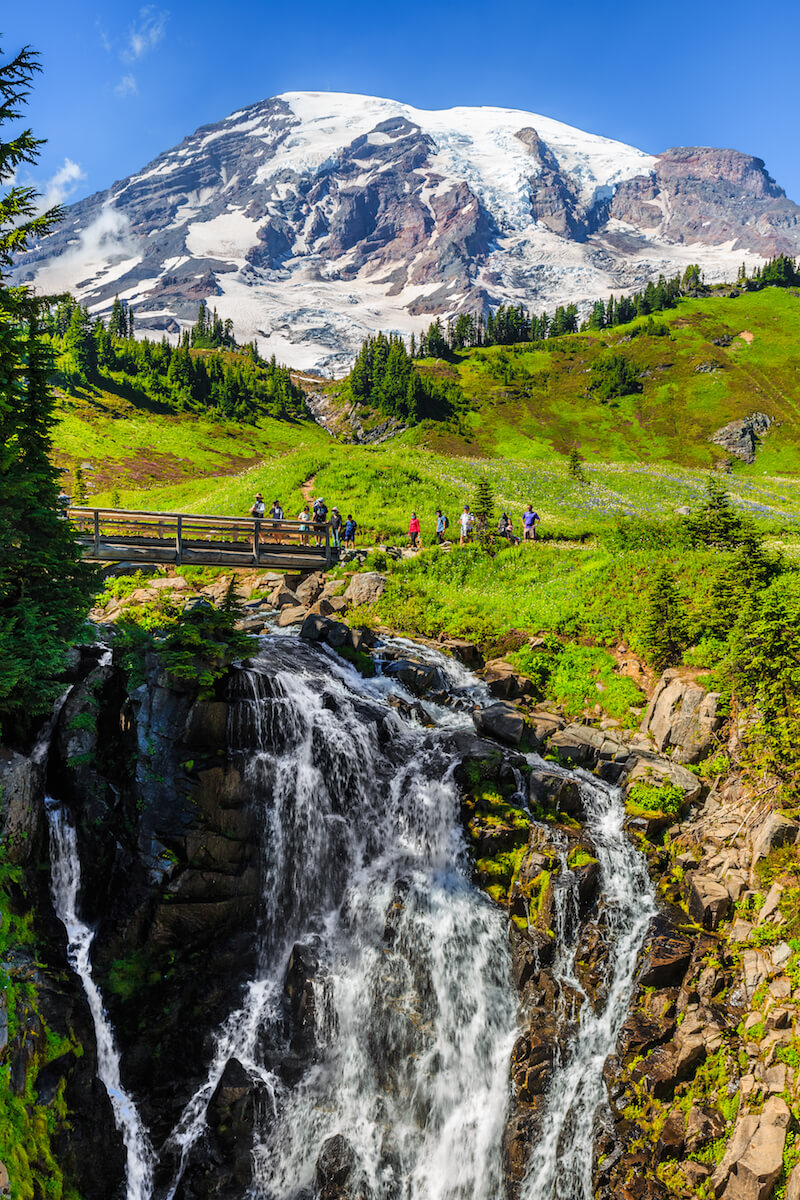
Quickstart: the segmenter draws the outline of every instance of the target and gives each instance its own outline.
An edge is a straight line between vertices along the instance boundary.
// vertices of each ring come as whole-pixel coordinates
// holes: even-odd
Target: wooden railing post
[[[181,565],[182,559],[182,516],[177,516],[176,537],[176,565]]]
[[[99,558],[100,546],[99,514],[99,510],[95,509],[94,512],[94,556]]]
[[[260,553],[259,542],[260,526],[260,522],[257,518],[254,522],[253,549],[254,565],[258,566]]]
[[[325,553],[326,569],[330,568],[331,562],[330,530],[330,522],[326,522],[325,531]]]

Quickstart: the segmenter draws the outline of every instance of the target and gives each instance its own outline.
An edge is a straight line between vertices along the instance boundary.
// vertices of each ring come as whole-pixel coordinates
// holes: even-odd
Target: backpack
[[[445,514],[443,517],[443,527],[445,530],[450,527],[449,526],[450,522],[449,523],[449,519]]]

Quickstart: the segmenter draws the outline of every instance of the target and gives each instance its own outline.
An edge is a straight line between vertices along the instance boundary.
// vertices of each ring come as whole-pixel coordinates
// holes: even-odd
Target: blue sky
[[[673,0],[668,4],[530,1],[388,3],[250,0],[173,0],[147,5],[38,0],[13,6],[0,17],[0,45],[7,55],[28,42],[41,52],[43,69],[27,113],[36,135],[48,138],[34,180],[53,199],[74,200],[129,174],[194,130],[247,104],[287,90],[338,90],[386,96],[427,108],[485,104],[526,109],[656,152],[673,145],[729,146],[758,155],[791,197],[800,203],[799,92],[792,60],[800,43],[800,1],[776,0],[762,5],[731,0]]]

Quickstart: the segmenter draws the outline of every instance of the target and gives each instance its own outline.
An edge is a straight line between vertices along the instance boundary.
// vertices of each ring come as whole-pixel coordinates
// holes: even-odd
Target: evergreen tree
[[[80,465],[76,465],[74,470],[73,503],[77,506],[85,506],[87,502],[87,492],[85,478],[83,470]]]
[[[678,591],[670,568],[665,564],[660,569],[650,589],[641,641],[646,658],[656,671],[660,672],[678,663],[688,642],[685,603]]]
[[[568,462],[568,473],[571,478],[581,483],[586,483],[587,479],[583,467],[582,459],[577,449],[574,447],[569,451]]]
[[[477,482],[474,495],[472,510],[477,520],[487,526],[491,527],[493,521],[495,505],[493,490],[489,478],[482,473]]]
[[[686,527],[695,541],[718,550],[731,550],[741,546],[749,548],[751,552],[762,541],[751,519],[734,508],[726,484],[720,476],[712,473],[707,478],[704,499],[697,509],[686,519]]]
[[[48,708],[58,688],[55,677],[62,668],[69,638],[75,634],[88,607],[94,573],[80,562],[71,527],[57,515],[58,475],[49,458],[54,398],[49,386],[52,356],[43,332],[47,317],[40,302],[24,287],[11,287],[6,276],[15,256],[50,231],[60,216],[58,208],[37,216],[35,189],[14,184],[18,167],[37,162],[39,142],[29,129],[17,129],[38,63],[35,54],[27,47],[12,59],[0,62],[0,184],[9,188],[0,198],[0,498],[0,717],[5,735],[17,736]]]

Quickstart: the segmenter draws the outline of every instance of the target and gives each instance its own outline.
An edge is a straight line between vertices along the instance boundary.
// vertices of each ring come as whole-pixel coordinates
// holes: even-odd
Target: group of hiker
[[[358,525],[350,512],[344,519],[335,505],[330,510],[321,496],[311,506],[307,500],[297,518],[301,543],[307,547],[313,535],[317,547],[324,546],[326,523],[330,530],[330,543],[334,549],[353,549]],[[512,517],[504,511],[498,521],[495,533],[512,544],[536,540],[536,528],[540,520],[539,515],[529,503],[521,517],[522,538],[516,535]],[[275,499],[268,513],[263,496],[258,492],[249,511],[251,516],[265,522],[264,535],[280,542],[280,533],[286,518],[279,500]],[[469,505],[465,504],[459,518],[460,546],[489,533],[488,523],[485,517],[472,511]],[[451,540],[448,536],[449,519],[439,507],[435,515],[435,542],[440,545]],[[412,510],[408,532],[411,549],[419,549],[422,545],[422,532],[420,520],[416,512]]]
[[[521,540],[530,541],[536,540],[536,528],[540,521],[539,515],[529,503],[522,516],[522,539],[515,534],[512,517],[504,510],[498,521],[495,532],[497,536],[504,538],[514,545],[519,544]],[[465,504],[459,518],[460,545],[464,545],[472,541],[476,537],[489,535],[489,523],[484,515],[473,512],[469,505]],[[450,540],[446,534],[450,524],[449,519],[441,509],[436,509],[435,536],[437,544],[441,545]],[[412,512],[409,527],[409,540],[412,548],[421,548],[421,529],[419,519],[416,513]]]
[[[336,505],[329,510],[323,498],[319,497],[311,506],[305,501],[303,508],[297,516],[301,545],[309,546],[312,535],[318,548],[324,545],[326,524],[330,525],[330,543],[335,548],[354,548],[357,525],[351,513],[344,520]],[[273,500],[271,508],[267,511],[263,495],[258,492],[249,510],[250,516],[266,522],[265,530],[267,537],[272,536],[273,541],[280,541],[280,531],[287,518],[278,499]]]

